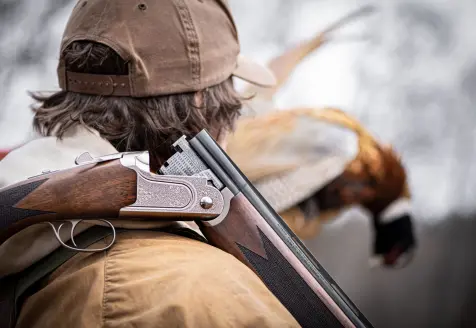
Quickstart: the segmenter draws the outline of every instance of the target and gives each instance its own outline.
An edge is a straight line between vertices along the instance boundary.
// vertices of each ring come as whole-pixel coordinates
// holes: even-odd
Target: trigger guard
[[[116,231],[112,223],[104,219],[100,219],[95,221],[100,221],[105,223],[111,227],[112,231],[112,239],[110,243],[106,246],[102,248],[95,249],[91,249],[85,248],[86,249],[78,248],[73,238],[71,239],[75,247],[72,247],[63,242],[59,233],[65,222],[63,222],[59,225],[57,230],[54,224],[50,222],[45,222],[50,225],[58,242],[64,247],[72,251],[90,253],[104,251],[110,248],[114,243],[116,239]],[[73,232],[75,228],[82,220],[71,220],[72,228],[70,234],[73,237]]]

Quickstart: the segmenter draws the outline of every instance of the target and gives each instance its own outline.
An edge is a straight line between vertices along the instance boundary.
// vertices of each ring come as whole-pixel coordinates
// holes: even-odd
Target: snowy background
[[[476,15],[476,2],[471,0],[444,1],[440,0],[424,1],[382,0],[375,2],[378,12],[338,31],[335,40],[305,60],[275,99],[278,107],[285,108],[301,105],[316,106],[338,106],[360,119],[382,141],[392,143],[402,155],[407,168],[414,201],[420,250],[410,266],[402,270],[392,271],[367,268],[371,239],[368,219],[359,210],[353,210],[326,228],[317,240],[307,243],[320,261],[376,327],[476,327],[476,316],[470,314],[476,307],[476,232],[475,210],[476,172],[474,148],[476,133],[476,32],[473,20]],[[14,146],[26,140],[30,132],[31,115],[27,90],[53,90],[57,88],[55,71],[61,34],[74,2],[70,0],[0,0],[0,149]],[[239,29],[243,52],[263,63],[299,41],[309,38],[335,20],[369,2],[344,0],[231,0]]]

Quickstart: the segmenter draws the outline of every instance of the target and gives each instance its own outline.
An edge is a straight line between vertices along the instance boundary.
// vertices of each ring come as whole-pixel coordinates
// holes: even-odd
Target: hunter
[[[236,28],[228,3],[224,0],[147,0],[141,1],[119,0],[80,0],[73,9],[62,39],[57,73],[60,91],[52,94],[34,93],[34,128],[43,136],[9,153],[0,163],[0,186],[5,186],[38,174],[43,170],[56,170],[74,166],[76,157],[87,150],[94,157],[118,152],[149,150],[151,171],[156,171],[171,154],[171,144],[182,135],[193,136],[205,127],[224,148],[224,141],[239,115],[243,100],[234,89],[233,76],[260,86],[272,86],[276,80],[271,72],[240,55],[240,47]],[[255,273],[232,256],[208,244],[200,234],[184,223],[175,222],[170,224],[136,220],[116,222],[115,227],[122,228],[113,247],[104,252],[75,254],[58,266],[60,246],[48,225],[35,225],[16,234],[0,246],[0,277],[19,284],[30,281],[28,290],[17,299],[16,327],[144,327],[299,327],[298,323],[266,287]],[[98,249],[107,242],[108,236],[89,246]],[[86,226],[77,232],[84,235],[95,227]],[[35,276],[36,269],[44,272]]]

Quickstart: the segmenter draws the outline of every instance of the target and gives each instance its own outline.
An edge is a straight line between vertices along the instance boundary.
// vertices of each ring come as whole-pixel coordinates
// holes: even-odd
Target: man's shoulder
[[[235,327],[297,327],[297,324],[289,313],[255,273],[243,263],[233,256],[207,243],[181,236],[172,234],[159,233],[152,231],[130,231],[119,235],[108,257],[108,261],[116,266],[115,270],[140,281],[144,281],[155,286],[164,286],[169,299],[173,299],[173,305],[187,313],[194,309],[200,313],[200,326],[220,327],[231,321],[235,322]],[[141,307],[149,307],[148,303]]]
[[[189,279],[195,275],[198,279],[206,279],[205,275],[215,280],[215,284],[219,284],[223,280],[243,281],[243,275],[260,280],[249,268],[233,256],[205,242],[168,231],[135,231],[129,230],[119,235],[114,246],[114,252],[126,257],[132,256],[139,266],[142,261],[140,258],[149,259],[157,258],[162,263],[161,267],[164,271],[169,269],[175,271],[177,275],[186,275]]]

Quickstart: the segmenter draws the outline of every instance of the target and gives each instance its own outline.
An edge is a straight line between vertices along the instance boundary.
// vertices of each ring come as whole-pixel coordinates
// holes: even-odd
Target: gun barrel
[[[246,177],[206,131],[202,131],[189,142],[191,146],[210,167],[219,167],[215,172],[222,181],[231,181],[231,190],[235,195],[231,202],[229,215],[215,225],[213,221],[197,223],[208,240],[216,246],[232,254],[256,272],[261,279],[303,327],[373,327],[370,323],[350,300],[331,277],[260,194]]]

